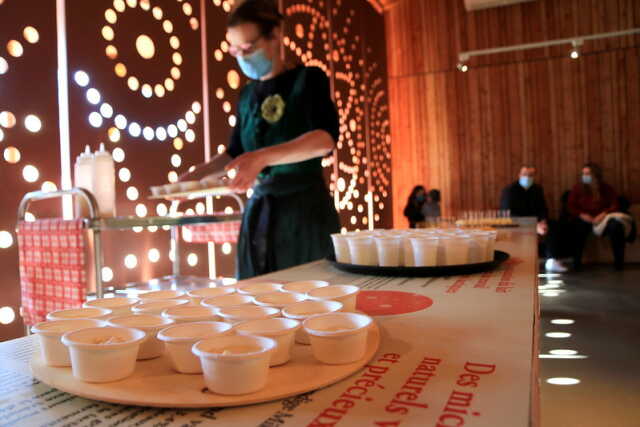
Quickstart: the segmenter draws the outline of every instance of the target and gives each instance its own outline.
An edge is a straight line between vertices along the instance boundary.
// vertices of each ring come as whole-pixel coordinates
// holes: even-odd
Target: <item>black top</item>
[[[517,217],[534,216],[541,220],[547,219],[548,215],[548,211],[544,195],[543,187],[534,183],[529,189],[525,189],[516,181],[503,189],[500,204],[500,209],[509,209],[511,216]]]

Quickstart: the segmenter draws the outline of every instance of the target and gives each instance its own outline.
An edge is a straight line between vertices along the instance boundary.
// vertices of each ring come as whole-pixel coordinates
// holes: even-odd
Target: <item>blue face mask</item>
[[[593,180],[593,179],[591,175],[582,175],[582,183],[587,185],[592,184]]]
[[[256,80],[271,72],[273,64],[265,55],[263,49],[260,49],[255,52],[247,56],[238,56],[237,61],[241,69],[246,76],[251,79]]]
[[[419,202],[423,202],[425,200],[425,196],[421,195],[417,195],[419,196],[416,196],[416,200]]]
[[[524,189],[528,189],[532,186],[534,181],[533,177],[525,176],[521,176],[519,179],[519,183]]]

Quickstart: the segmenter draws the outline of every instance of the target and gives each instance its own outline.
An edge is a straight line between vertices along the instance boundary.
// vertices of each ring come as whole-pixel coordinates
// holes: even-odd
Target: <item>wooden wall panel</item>
[[[544,0],[469,13],[465,11],[462,0],[426,0],[419,2],[404,0],[395,3],[385,13],[386,22],[392,139],[394,225],[404,227],[408,223],[401,213],[411,189],[417,184],[442,190],[444,215],[453,215],[461,210],[498,208],[500,190],[514,179],[522,162],[538,165],[538,180],[545,188],[548,203],[557,213],[561,194],[576,182],[582,163],[593,160],[604,167],[606,179],[621,193],[640,203],[640,145],[638,138],[640,119],[640,36],[586,42],[579,60],[569,59],[567,46],[472,58],[468,74],[456,71],[457,54],[461,51],[525,43],[640,27],[640,2],[630,0],[602,1],[590,0]]]

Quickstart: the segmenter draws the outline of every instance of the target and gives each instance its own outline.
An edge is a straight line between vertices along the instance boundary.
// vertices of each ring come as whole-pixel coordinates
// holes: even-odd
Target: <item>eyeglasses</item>
[[[233,45],[229,46],[229,52],[233,57],[249,55],[255,51],[257,47],[257,45],[263,37],[261,34],[258,38],[251,42],[241,44],[237,46]]]

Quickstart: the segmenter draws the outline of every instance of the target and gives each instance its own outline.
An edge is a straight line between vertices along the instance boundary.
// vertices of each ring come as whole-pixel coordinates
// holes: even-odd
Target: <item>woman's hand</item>
[[[590,223],[594,223],[594,217],[591,216],[591,215],[584,213],[582,213],[578,216],[585,222]]]
[[[237,157],[232,161],[226,165],[225,169],[231,179],[227,184],[231,190],[238,192],[243,192],[253,187],[255,181],[258,175],[263,169],[269,165],[266,154],[262,152],[264,150],[258,150],[245,153]]]
[[[596,224],[598,224],[603,221],[607,214],[606,212],[602,212],[593,219],[593,223]]]

